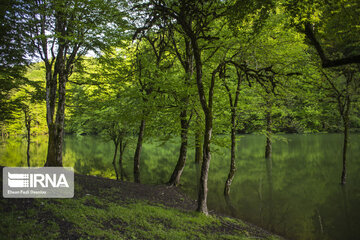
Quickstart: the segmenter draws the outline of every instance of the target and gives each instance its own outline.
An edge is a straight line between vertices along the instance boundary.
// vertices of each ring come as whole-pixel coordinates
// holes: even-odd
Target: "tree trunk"
[[[209,90],[208,95],[208,104],[206,101],[203,82],[202,81],[202,68],[201,51],[198,45],[197,38],[193,34],[190,38],[191,40],[191,44],[193,47],[193,52],[196,65],[196,79],[197,87],[201,105],[204,112],[205,118],[204,144],[203,147],[203,159],[200,176],[199,190],[198,194],[197,211],[208,214],[207,203],[207,197],[208,189],[207,185],[208,181],[208,174],[211,158],[211,152],[210,147],[212,132],[212,127],[213,121],[212,110],[214,90],[215,79],[216,73],[220,70],[221,66],[219,65],[215,71],[213,71]]]
[[[172,174],[168,183],[168,185],[175,186],[179,185],[181,175],[183,171],[185,165],[187,152],[188,138],[187,136],[188,132],[188,128],[187,113],[186,109],[181,112],[180,116],[181,124],[181,143],[178,161],[176,166]]]
[[[65,65],[63,53],[65,48],[64,44],[64,40],[59,39],[59,43],[60,42],[55,65],[53,74],[51,70],[51,66],[47,64],[46,69],[46,95],[47,117],[47,121],[49,132],[48,151],[45,166],[52,166],[50,167],[62,166],[62,156],[63,134],[64,119],[65,99],[65,92],[66,80]],[[63,21],[59,14],[56,19],[56,26],[57,30],[64,30]],[[58,96],[58,106],[56,114],[56,118],[54,122],[54,117],[56,98],[57,82],[57,78],[59,79]]]
[[[344,131],[343,147],[342,162],[343,166],[342,168],[341,183],[342,185],[346,184],[346,162],[347,156],[348,138],[348,126],[345,126]]]
[[[124,140],[122,138],[120,141],[120,150],[119,161],[119,165],[120,177],[121,181],[124,181],[125,173],[123,167],[123,154],[125,150],[126,146],[126,142],[122,141]]]
[[[266,141],[265,154],[265,158],[271,158],[272,152],[272,118],[271,111],[272,105],[270,101],[269,100],[267,104],[266,117]]]
[[[272,170],[272,158],[271,160],[272,152],[272,104],[271,100],[267,99],[266,121],[266,140],[265,155],[266,165],[269,193],[269,200],[268,198],[269,213],[268,228],[272,231],[274,231],[273,218],[273,191]]]
[[[180,114],[180,118],[181,132],[180,130],[181,143],[179,153],[179,157],[177,163],[173,172],[169,180],[168,185],[172,186],[176,186],[179,184],[180,180],[185,164],[187,155],[188,137],[188,131],[189,127],[190,119],[188,120],[187,114],[187,110],[189,102],[189,94],[188,94],[180,100],[183,104],[184,102],[184,106]],[[181,60],[183,59],[177,49],[175,40],[173,40],[174,45],[178,59],[182,63],[186,77],[185,78],[184,84],[187,88],[190,84],[191,77],[193,74],[193,56],[191,50],[191,45],[188,39],[185,37],[185,61]]]
[[[226,179],[224,190],[224,195],[227,196],[229,195],[230,191],[230,187],[234,177],[236,171],[235,160],[236,141],[236,137],[235,122],[236,115],[235,108],[232,112],[231,121],[231,154],[230,169],[227,180]]]
[[[234,177],[236,170],[235,158],[236,144],[236,111],[240,93],[240,88],[242,80],[241,74],[237,70],[237,86],[235,94],[235,98],[234,101],[232,96],[231,91],[226,82],[225,77],[223,81],[223,82],[226,89],[228,93],[230,106],[231,110],[231,155],[230,168],[229,172],[228,177],[225,183],[224,192],[225,199],[230,203],[230,201],[228,197],[230,192],[230,187]]]
[[[140,159],[142,147],[143,138],[145,129],[145,119],[142,119],[141,122],[139,129],[138,139],[135,153],[134,158],[134,180],[136,183],[140,183]]]
[[[59,166],[62,166],[62,153],[64,137],[65,133],[64,131],[65,113],[65,107],[66,87],[67,77],[65,72],[61,71],[59,75],[59,80],[58,103],[56,115],[56,146],[56,162],[57,160]],[[65,68],[65,66],[62,67]],[[63,62],[62,65],[64,64]]]
[[[56,166],[58,165],[56,159],[56,151],[55,144],[56,146],[55,137],[56,133],[55,132],[55,124],[49,124],[48,129],[49,133],[48,134],[48,144],[47,159],[45,165],[46,166]]]
[[[119,180],[119,176],[116,166],[116,159],[119,143],[120,142],[116,139],[113,139],[114,147],[115,147],[114,152],[113,160],[112,162],[116,176],[116,180]]]
[[[196,78],[198,93],[200,100],[201,105],[203,110],[205,114],[205,130],[204,135],[203,156],[203,160],[201,170],[197,207],[197,211],[201,212],[208,215],[207,202],[207,194],[208,190],[207,185],[208,177],[208,173],[211,157],[210,149],[210,145],[212,130],[212,118],[211,107],[207,105],[205,96],[204,87],[202,81],[202,66],[201,53],[195,36],[191,36],[191,43],[193,47],[193,52],[196,65]],[[209,103],[211,102],[210,98],[212,89],[210,89],[209,96]]]
[[[346,184],[346,169],[347,151],[349,139],[348,134],[349,136],[349,114],[347,110],[343,119],[344,130],[343,131],[344,136],[343,143],[343,148],[342,161],[343,165],[342,169],[341,182],[342,185]],[[350,103],[347,104],[350,105]],[[346,107],[349,108],[349,106]]]
[[[62,166],[62,154],[64,134],[65,107],[66,86],[67,78],[65,71],[60,71],[59,73],[58,106],[57,105],[56,118],[55,123],[48,124],[49,128],[49,136],[48,151],[47,160],[44,166]],[[60,64],[60,68],[65,68],[63,62],[58,64]]]
[[[56,71],[52,76],[52,71],[51,67],[48,62],[47,64],[46,62],[46,116],[48,127],[48,128],[52,127],[49,125],[53,124],[53,120],[55,111],[56,95],[57,83],[57,75]]]
[[[28,113],[26,109],[25,112],[25,123],[27,131],[27,164],[30,169],[30,151],[31,135],[31,118]]]
[[[212,131],[212,117],[210,113],[210,116],[205,116],[206,121],[205,130],[203,152],[203,164],[202,162],[200,181],[198,196],[198,202],[197,211],[207,214],[208,214],[207,203],[207,197],[208,189],[207,185],[208,179],[208,173],[210,164],[211,156],[210,146]]]
[[[46,115],[48,130],[48,144],[47,157],[46,161],[45,166],[57,166],[59,165],[56,159],[56,129],[55,124],[53,118],[54,118],[55,104],[56,96],[57,80],[57,76],[56,74],[52,75],[51,65],[50,67],[47,63],[46,66]]]

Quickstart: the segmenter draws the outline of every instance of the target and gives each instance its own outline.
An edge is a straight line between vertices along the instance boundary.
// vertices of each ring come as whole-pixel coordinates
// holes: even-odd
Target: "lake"
[[[348,157],[348,171],[347,184],[344,188],[339,184],[341,174],[342,134],[325,134],[295,135],[279,135],[273,145],[273,155],[272,160],[264,160],[265,137],[260,135],[239,135],[237,142],[237,171],[231,189],[230,198],[231,206],[227,205],[223,195],[223,187],[229,170],[230,152],[229,147],[212,146],[212,159],[210,164],[208,201],[209,209],[229,215],[236,216],[291,239],[332,239],[351,240],[360,239],[360,134],[352,134]],[[64,147],[64,166],[73,167],[75,171],[82,174],[95,175],[111,178],[115,176],[112,165],[113,147],[111,142],[102,142],[99,137],[91,136],[66,136]],[[157,184],[164,183],[168,180],[177,161],[179,145],[179,139],[175,138],[165,143],[158,141],[144,143],[141,162],[141,183]],[[12,138],[2,142],[0,146],[0,166],[26,166],[26,140],[19,138]],[[198,176],[197,167],[194,161],[194,148],[188,150],[188,159],[181,180],[181,189],[191,197],[196,199]],[[31,147],[31,165],[36,166],[42,166],[45,162],[47,147],[47,136],[40,136],[33,139]],[[124,167],[130,181],[132,180],[133,154],[134,146],[130,145],[124,156]],[[228,139],[225,135],[219,138]]]

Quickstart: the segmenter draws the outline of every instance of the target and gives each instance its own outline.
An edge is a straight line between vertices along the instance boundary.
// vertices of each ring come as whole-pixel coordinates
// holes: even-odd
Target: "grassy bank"
[[[208,216],[192,211],[194,203],[175,188],[168,188],[164,186],[154,186],[131,183],[123,183],[108,179],[76,175],[75,180],[75,197],[70,199],[1,199],[0,205],[1,217],[0,237],[4,239],[255,239],[279,239],[262,230],[235,219],[213,215]]]

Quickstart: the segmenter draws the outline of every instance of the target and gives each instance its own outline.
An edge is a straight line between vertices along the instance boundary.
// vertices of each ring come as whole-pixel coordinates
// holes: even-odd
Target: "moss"
[[[54,239],[59,237],[60,230],[57,224],[53,221],[49,221],[45,223],[41,222],[36,218],[34,209],[30,209],[32,210],[27,212],[25,217],[23,211],[14,210],[7,213],[9,214],[4,214],[0,219],[0,231],[2,239]]]
[[[220,220],[214,217],[208,217],[202,214],[183,212],[179,210],[167,208],[161,205],[150,205],[145,202],[140,202],[130,203],[123,205],[118,205],[114,203],[105,203],[95,196],[88,195],[77,200],[73,199],[67,199],[52,201],[48,201],[44,204],[45,210],[50,211],[56,216],[63,219],[67,222],[72,223],[77,233],[84,235],[95,237],[118,238],[124,237],[129,238],[164,239],[180,239],[198,237],[196,238],[212,239],[207,234],[201,233],[202,228],[211,225],[220,225]]]
[[[247,226],[244,222],[238,219],[226,217],[223,217],[222,219],[229,223],[231,223],[245,227],[246,226]]]
[[[235,229],[244,229],[247,225],[239,220],[224,217],[208,216],[195,212],[184,211],[141,200],[114,200],[114,189],[110,188],[100,192],[98,196],[87,194],[70,199],[34,199],[25,206],[19,203],[12,205],[10,201],[4,200],[0,202],[0,210],[6,214],[1,219],[1,232],[6,239],[113,239],[255,239],[244,230]],[[226,226],[234,226],[234,230],[226,229]],[[83,189],[74,185],[78,192]]]

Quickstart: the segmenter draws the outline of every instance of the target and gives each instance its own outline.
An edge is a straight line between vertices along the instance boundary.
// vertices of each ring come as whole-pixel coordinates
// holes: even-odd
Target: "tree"
[[[338,112],[342,121],[343,127],[343,138],[342,161],[342,166],[341,183],[343,186],[346,182],[346,178],[347,174],[346,167],[348,146],[350,141],[349,139],[350,117],[352,105],[359,93],[360,86],[359,83],[357,70],[349,67],[344,67],[340,75],[333,72],[322,72],[326,82],[327,87],[326,87],[329,92],[329,96],[336,101]]]
[[[135,73],[138,75],[134,77],[136,81],[140,92],[142,101],[144,106],[141,110],[142,114],[139,128],[138,137],[136,148],[134,156],[134,181],[140,184],[140,160],[142,148],[143,140],[145,132],[146,121],[149,117],[151,113],[151,109],[149,109],[152,100],[156,99],[156,92],[159,92],[159,89],[156,89],[155,83],[160,76],[162,69],[161,63],[164,59],[164,55],[166,50],[167,44],[164,35],[160,32],[156,37],[150,36],[152,35],[145,36],[143,40],[146,40],[146,43],[138,43],[137,49],[135,61],[136,61],[135,66],[136,66]],[[151,58],[155,57],[155,64],[153,64],[152,59]]]
[[[45,64],[46,74],[46,94],[47,120],[49,135],[47,160],[44,166],[62,166],[62,151],[64,130],[65,112],[66,85],[72,73],[74,64],[90,50],[97,51],[102,48],[106,47],[109,42],[107,37],[111,35],[119,24],[122,15],[118,10],[118,2],[109,2],[95,1],[89,2],[81,0],[57,1],[59,0],[41,0],[37,1],[24,1],[22,8],[18,9],[17,15],[24,27],[27,36],[26,40],[30,42],[33,50],[29,55],[34,55],[41,59]]]
[[[74,123],[74,129],[78,134],[91,133],[99,134],[103,140],[112,142],[114,147],[114,151],[112,163],[117,181],[118,179],[124,180],[126,176],[123,166],[123,158],[124,152],[131,138],[131,134],[134,129],[133,123],[138,116],[132,114],[133,106],[129,100],[129,93],[131,90],[126,86],[130,81],[131,75],[129,75],[130,69],[130,64],[123,55],[123,51],[117,52],[116,48],[108,51],[104,52],[101,58],[95,59],[88,59],[85,63],[88,71],[79,73],[75,72],[73,82],[77,86],[70,97],[77,106],[72,112],[72,117],[76,118],[78,122]],[[92,79],[98,79],[94,82]],[[119,157],[117,162],[118,152]]]
[[[181,143],[179,153],[179,157],[177,163],[173,172],[168,182],[169,185],[177,186],[179,184],[181,175],[185,166],[187,152],[188,142],[188,135],[189,129],[192,113],[188,117],[190,94],[188,90],[191,83],[194,67],[194,61],[192,52],[191,48],[191,44],[189,40],[186,36],[182,36],[183,38],[185,52],[181,53],[173,33],[171,31],[171,36],[174,49],[175,53],[183,68],[184,72],[184,80],[183,89],[185,89],[185,95],[184,93],[179,101],[181,111],[179,115],[180,119],[180,123],[181,129],[180,133],[181,139]]]
[[[226,196],[228,196],[230,192],[230,186],[234,177],[236,169],[235,162],[236,139],[236,128],[237,108],[239,100],[240,90],[241,84],[244,76],[240,73],[238,69],[237,68],[236,75],[237,73],[237,78],[235,94],[232,94],[231,90],[227,83],[225,79],[225,71],[223,74],[224,76],[223,83],[228,94],[229,102],[231,113],[231,147],[230,168],[228,176],[226,182],[225,181],[224,194]]]
[[[200,102],[205,116],[205,125],[203,151],[203,159],[201,171],[199,192],[198,197],[198,205],[197,210],[206,214],[208,213],[207,204],[207,186],[208,174],[211,157],[210,146],[212,131],[212,122],[213,118],[212,113],[213,99],[213,95],[215,84],[215,79],[216,75],[221,69],[222,65],[219,65],[213,72],[211,76],[211,83],[210,83],[208,100],[206,100],[203,81],[203,71],[201,55],[202,50],[199,45],[199,39],[207,36],[201,35],[206,28],[216,19],[219,14],[216,9],[222,9],[221,6],[216,6],[215,0],[205,4],[199,4],[188,2],[182,2],[179,8],[179,13],[172,13],[186,35],[190,40],[194,57],[195,64],[196,80]],[[208,17],[199,19],[203,14]],[[195,29],[192,27],[194,23]]]
[[[104,126],[103,129],[103,133],[107,137],[111,139],[114,144],[114,155],[112,163],[113,165],[116,176],[116,179],[119,180],[119,179],[124,180],[123,158],[123,154],[127,145],[127,138],[129,137],[129,133],[126,127],[120,123],[118,118],[114,118],[110,119],[109,118],[104,121],[99,121],[109,124],[108,126]],[[117,169],[117,165],[116,160],[118,149],[120,150],[118,163],[119,169],[118,171]],[[113,113],[112,109],[106,109],[104,110],[106,114],[106,115]],[[104,114],[101,115],[104,116]]]
[[[360,63],[360,32],[358,26],[360,22],[358,15],[360,5],[358,1],[351,0],[339,1],[334,1],[312,0],[307,8],[304,8],[304,3],[292,1],[287,1],[287,10],[293,18],[293,23],[304,32],[308,39],[310,44],[313,45],[321,61],[322,68],[333,68],[341,74],[345,74],[346,82],[345,87],[342,91],[338,89],[330,77],[325,76],[335,94],[338,104],[339,111],[343,124],[344,141],[343,146],[343,167],[341,179],[341,184],[345,184],[346,180],[346,156],[348,139],[349,115],[351,100],[349,88],[351,82],[354,74],[350,72],[344,73],[344,68],[356,67],[356,63]],[[303,9],[299,12],[297,12],[298,9]]]

